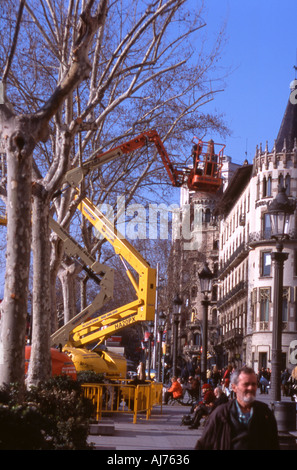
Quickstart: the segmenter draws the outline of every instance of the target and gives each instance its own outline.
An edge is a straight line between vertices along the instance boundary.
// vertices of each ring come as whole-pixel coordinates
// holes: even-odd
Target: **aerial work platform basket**
[[[197,139],[193,139],[194,145],[192,151],[193,163],[193,167],[190,172],[187,183],[189,190],[214,193],[219,189],[222,184],[221,169],[222,169],[223,153],[225,145],[219,144],[215,144],[213,140],[208,141],[207,143]],[[219,151],[215,151],[219,148]]]

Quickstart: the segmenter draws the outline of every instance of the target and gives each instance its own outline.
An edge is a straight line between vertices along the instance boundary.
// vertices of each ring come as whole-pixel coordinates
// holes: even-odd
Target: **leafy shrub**
[[[44,430],[47,426],[44,417],[35,406],[26,404],[22,405],[15,405],[11,407],[8,405],[0,405],[0,450],[11,450],[15,449],[22,450],[35,450],[48,448],[47,444],[45,440]]]
[[[77,373],[77,382],[81,384],[86,383],[104,383],[104,375],[93,371],[81,371]]]
[[[83,397],[80,383],[65,376],[58,376],[26,391],[23,404],[16,403],[15,386],[0,388],[0,449],[32,449],[82,450],[93,448],[87,442],[90,420],[94,410],[91,401]]]

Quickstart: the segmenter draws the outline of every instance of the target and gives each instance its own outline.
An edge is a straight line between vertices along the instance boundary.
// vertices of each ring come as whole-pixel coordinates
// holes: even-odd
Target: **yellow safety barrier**
[[[121,380],[121,383],[116,383],[112,381],[106,384],[84,384],[82,385],[84,396],[89,399],[94,403],[95,407],[96,420],[100,421],[103,413],[128,413],[133,414],[133,423],[135,424],[137,420],[137,414],[145,412],[146,414],[146,419],[150,419],[152,407],[156,405],[162,405],[162,383],[152,382],[148,381],[144,384],[136,385],[132,384],[127,380]]]
[[[159,382],[152,382],[151,385],[151,401],[152,407],[155,405],[160,405],[161,407],[161,414],[162,412],[162,406],[163,398],[162,396],[163,384]]]

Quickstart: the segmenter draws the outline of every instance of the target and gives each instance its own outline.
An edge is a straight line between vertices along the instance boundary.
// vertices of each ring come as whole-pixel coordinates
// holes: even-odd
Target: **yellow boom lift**
[[[79,204],[78,208],[89,221],[106,239],[113,247],[115,253],[119,255],[125,266],[127,274],[134,288],[136,296],[135,300],[112,311],[87,320],[94,311],[98,311],[108,299],[112,296],[113,278],[111,270],[100,264],[96,265],[95,261],[56,222],[51,219],[51,227],[64,242],[70,256],[77,255],[82,259],[84,264],[89,266],[91,271],[102,274],[101,289],[98,299],[52,335],[51,340],[53,346],[62,346],[64,351],[70,356],[77,370],[91,370],[104,373],[108,376],[125,377],[126,373],[126,360],[121,356],[102,349],[102,343],[115,332],[141,321],[154,321],[155,311],[156,279],[156,272],[130,243],[120,234],[108,219],[86,196]],[[134,139],[106,152],[87,162],[80,167],[71,170],[67,173],[65,181],[76,190],[78,197],[80,183],[90,171],[120,156],[141,148],[150,142],[154,143],[163,159],[165,152],[163,145],[156,131],[147,131]]]

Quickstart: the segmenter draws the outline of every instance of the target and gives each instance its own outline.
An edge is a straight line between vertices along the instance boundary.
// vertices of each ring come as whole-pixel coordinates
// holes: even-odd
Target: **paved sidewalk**
[[[190,413],[190,406],[173,405],[164,405],[161,413],[161,407],[157,406],[153,408],[150,419],[146,420],[145,414],[139,414],[137,418],[137,423],[133,425],[133,417],[129,414],[119,414],[110,416],[102,419],[101,423],[112,423],[114,430],[112,435],[89,435],[89,442],[94,443],[95,449],[108,450],[122,450],[159,451],[163,451],[167,450],[176,451],[182,451],[193,450],[197,440],[202,433],[203,427],[200,426],[198,430],[194,430],[188,429],[188,426],[181,426],[182,416]],[[268,395],[260,395],[258,392],[257,399],[270,405],[272,398]],[[282,401],[290,401],[290,398],[282,398]]]
[[[126,414],[119,414],[113,417],[103,418],[101,422],[114,422],[114,431],[113,435],[90,435],[89,441],[95,443],[95,449],[112,450],[193,450],[199,435],[201,435],[201,429],[195,430],[191,430],[186,426],[181,426],[182,416],[190,412],[190,407],[178,405],[163,405],[161,414],[161,406],[157,406],[153,408],[150,419],[146,420],[145,414],[139,414],[137,418],[137,423],[133,424],[133,419],[132,415]]]

